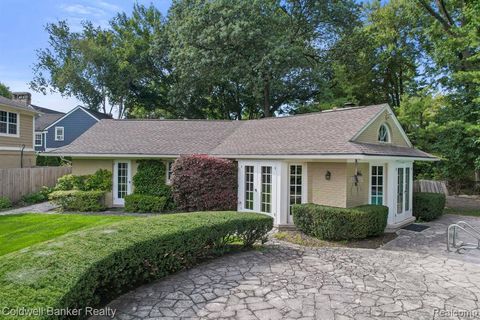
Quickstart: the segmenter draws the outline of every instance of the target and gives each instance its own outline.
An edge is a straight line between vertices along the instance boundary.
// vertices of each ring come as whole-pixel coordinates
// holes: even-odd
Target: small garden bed
[[[382,235],[359,240],[354,240],[332,241],[322,240],[306,235],[299,231],[279,231],[272,236],[278,240],[288,242],[293,244],[300,245],[308,247],[343,247],[358,248],[375,249],[379,248],[390,241],[396,238],[398,236],[394,233],[386,233]]]

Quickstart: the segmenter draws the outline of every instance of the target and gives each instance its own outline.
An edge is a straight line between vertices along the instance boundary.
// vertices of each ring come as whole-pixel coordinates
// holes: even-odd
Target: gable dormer
[[[352,141],[362,143],[391,145],[405,147],[412,147],[411,143],[390,107],[386,106],[385,109],[380,112],[350,140]]]

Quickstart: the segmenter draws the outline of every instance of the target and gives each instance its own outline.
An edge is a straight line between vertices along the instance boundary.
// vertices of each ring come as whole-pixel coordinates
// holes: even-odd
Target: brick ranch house
[[[351,107],[295,116],[236,121],[198,120],[101,120],[71,144],[51,152],[50,155],[72,156],[73,174],[90,174],[101,168],[113,170],[113,192],[107,195],[107,202],[114,207],[124,205],[123,197],[132,192],[132,178],[136,172],[138,160],[152,158],[163,159],[167,164],[167,183],[172,173],[171,168],[172,161],[181,155],[192,154],[203,154],[232,159],[238,162],[238,212],[262,212],[273,217],[276,225],[283,226],[293,224],[290,206],[296,203],[313,203],[341,207],[351,207],[363,204],[383,204],[389,207],[388,228],[396,228],[412,222],[412,169],[413,161],[432,161],[436,158],[413,147],[394,114],[387,104],[362,107]]]

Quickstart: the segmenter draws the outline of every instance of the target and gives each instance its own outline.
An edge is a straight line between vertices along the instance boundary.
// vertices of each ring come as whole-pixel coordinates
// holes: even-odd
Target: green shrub
[[[90,190],[111,191],[112,189],[112,172],[108,170],[104,169],[99,169],[92,175],[87,176],[87,177],[84,182],[84,189],[82,189],[88,191]]]
[[[339,240],[360,239],[383,234],[387,224],[388,214],[388,207],[377,205],[367,205],[351,208],[342,208],[325,206],[313,204],[301,204],[292,206],[294,222],[297,228],[306,234],[324,240]]]
[[[166,203],[166,197],[137,194],[131,194],[126,196],[125,197],[125,211],[129,212],[152,213],[159,213],[163,211]]]
[[[441,216],[443,212],[445,206],[446,198],[444,194],[438,193],[415,192],[413,195],[413,213],[416,218],[425,221],[430,221],[435,219]]]
[[[55,204],[61,207],[62,210],[67,211],[71,211],[92,212],[101,211],[106,209],[104,195],[105,197],[105,192],[96,190],[89,191],[75,190],[68,190],[66,191],[56,191],[52,192],[49,196],[49,200]]]
[[[224,212],[204,212],[200,213],[160,215],[153,217],[140,218],[74,232],[3,256],[0,260],[0,310],[24,308],[28,310],[52,308],[57,309],[96,307],[139,285],[165,276],[183,269],[191,267],[203,259],[222,254],[230,249],[230,245],[237,235],[246,240],[244,246],[250,246],[254,240],[261,240],[272,227],[273,220],[266,215],[250,213]],[[43,317],[34,315],[28,319],[62,319],[68,317]],[[25,319],[20,316],[10,316],[10,320]]]
[[[165,210],[172,210],[175,206],[173,200],[170,186],[166,184],[166,163],[161,160],[153,160],[139,160],[136,174],[133,178],[134,190],[134,194],[139,194],[156,196],[165,197],[166,201]]]
[[[55,190],[61,191],[74,190],[90,191],[94,190],[107,191],[112,191],[112,172],[105,169],[98,169],[94,174],[90,175],[73,175],[71,174],[65,175],[59,178],[55,187]]]
[[[68,174],[59,178],[55,187],[55,190],[61,191],[76,190],[83,190],[84,188],[84,183],[87,177],[88,176],[77,176],[72,174]]]
[[[43,186],[40,190],[34,193],[28,194],[22,197],[21,203],[26,205],[30,205],[38,203],[47,201],[49,200],[48,198],[49,194],[53,191],[53,189],[45,186]]]
[[[2,209],[6,209],[12,207],[12,203],[10,199],[6,197],[0,197],[0,210]]]

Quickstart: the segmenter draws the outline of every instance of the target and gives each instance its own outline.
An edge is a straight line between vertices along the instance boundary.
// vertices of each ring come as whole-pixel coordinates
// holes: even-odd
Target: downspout
[[[23,168],[23,162],[24,152],[25,144],[22,144],[21,153],[21,161],[20,165],[21,163],[21,168]]]

